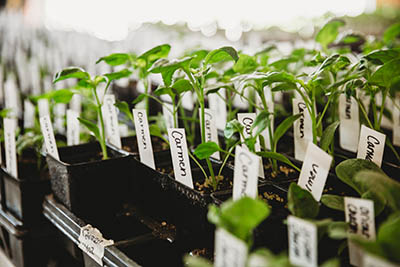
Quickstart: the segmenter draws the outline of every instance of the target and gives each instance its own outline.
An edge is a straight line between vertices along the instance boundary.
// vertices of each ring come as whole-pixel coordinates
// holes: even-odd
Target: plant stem
[[[96,100],[99,117],[101,129],[101,140],[99,140],[100,145],[103,153],[103,160],[108,159],[108,156],[106,144],[105,131],[104,122],[101,108],[103,103],[101,102],[100,101],[97,94],[96,87],[93,87],[93,92]],[[109,82],[108,81],[105,91],[105,94],[107,90],[109,85]]]
[[[145,94],[148,95],[149,95],[149,86],[147,77],[146,76],[143,78],[143,82],[145,89]],[[149,115],[149,97],[147,97],[149,96],[145,97],[145,106],[147,115]]]
[[[383,118],[384,108],[385,101],[387,96],[387,94],[389,90],[388,86],[387,89],[386,87],[382,96],[382,101],[380,109],[380,112],[378,122],[378,128],[375,130],[380,130],[382,118]]]

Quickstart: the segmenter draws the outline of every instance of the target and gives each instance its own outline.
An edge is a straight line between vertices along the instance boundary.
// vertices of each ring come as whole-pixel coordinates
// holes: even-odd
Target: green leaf
[[[146,96],[146,94],[140,94],[136,99],[132,101],[132,104],[135,105],[140,102],[143,101],[143,100]]]
[[[134,120],[133,117],[133,116],[129,107],[128,103],[124,101],[118,101],[113,105],[115,106],[122,112],[132,121]]]
[[[290,166],[299,172],[300,172],[300,169],[295,165],[285,156],[279,153],[275,152],[262,151],[260,152],[256,152],[256,154],[262,157],[269,158],[276,160],[277,160],[286,164]]]
[[[396,59],[394,59],[386,63],[373,73],[368,81],[372,84],[385,87],[387,88],[389,87],[397,80],[400,75],[400,58]]]
[[[345,21],[337,19],[333,19],[324,25],[321,29],[317,34],[316,37],[316,41],[319,43],[325,48],[331,43],[335,41],[339,33],[339,28],[345,25]]]
[[[214,205],[209,206],[208,219],[209,221],[219,227],[223,228],[238,238],[246,242],[248,242],[252,234],[253,229],[263,221],[269,215],[270,211],[266,203],[260,200],[247,197],[243,197],[236,201],[228,200],[222,204],[219,209]]]
[[[52,91],[51,96],[51,97],[55,103],[69,103],[71,99],[74,94],[74,92],[68,89],[58,89],[60,90],[56,90]]]
[[[327,230],[328,234],[331,239],[337,239],[335,240],[346,239],[348,236],[348,232],[349,226],[347,222],[342,222],[338,221],[336,222],[331,222]]]
[[[387,203],[386,199],[379,195],[378,195],[372,191],[365,191],[361,196],[361,198],[366,199],[372,200],[374,204],[375,217],[379,215],[384,209]]]
[[[256,133],[255,131],[254,136],[258,136],[261,132],[265,130],[271,122],[270,118],[272,114],[265,110],[262,110],[257,116],[252,125],[250,130],[252,131],[257,128]]]
[[[386,255],[386,257],[395,262],[400,263],[400,255],[399,251],[400,245],[400,213],[395,213],[390,216],[380,227],[378,231],[377,238],[378,243],[379,243]]]
[[[224,134],[225,138],[230,139],[236,133],[241,133],[243,130],[243,125],[239,124],[241,123],[235,119],[230,121],[226,124],[224,131]]]
[[[113,66],[117,66],[125,64],[129,61],[132,56],[126,53],[115,53],[104,57],[102,57],[95,63],[97,64],[102,61],[106,62],[109,65]]]
[[[361,196],[364,191],[362,191],[354,181],[354,178],[357,173],[363,170],[369,170],[378,172],[384,174],[384,172],[374,163],[364,159],[348,159],[338,164],[335,169],[337,177],[343,182],[345,183],[354,189]]]
[[[321,137],[320,144],[321,149],[325,151],[328,151],[329,147],[331,144],[334,138],[334,135],[336,130],[339,125],[340,122],[338,120],[327,127],[324,131]]]
[[[326,206],[332,209],[334,209],[340,211],[344,211],[344,197],[336,195],[328,194],[323,194],[321,198],[321,202]]]
[[[391,208],[393,212],[394,211],[400,211],[400,183],[392,179],[387,176],[382,172],[377,172],[369,170],[365,170],[357,173],[354,178],[354,183],[360,188],[362,192],[367,192],[369,191],[383,199],[385,199],[387,206]]]
[[[198,50],[186,55],[192,57],[194,57],[193,58],[190,63],[190,67],[196,69],[200,67],[203,60],[207,55],[210,52],[206,50]]]
[[[233,47],[228,46],[213,50],[206,55],[204,62],[205,60],[205,65],[211,64],[222,61],[234,60],[236,62],[239,58],[237,52]]]
[[[194,153],[195,156],[200,159],[204,159],[208,158],[213,154],[216,152],[221,150],[218,145],[214,142],[207,142],[205,143],[199,144],[195,150]]]
[[[233,69],[235,72],[243,74],[252,72],[256,70],[258,66],[256,59],[253,57],[245,54],[241,54],[239,57],[239,58],[235,64],[234,63]]]
[[[388,28],[385,31],[383,35],[383,39],[385,43],[388,43],[394,41],[400,34],[400,22],[399,22],[392,25]]]
[[[276,145],[280,139],[287,131],[292,125],[301,115],[302,114],[295,114],[297,115],[292,115],[288,117],[282,122],[280,124],[276,129],[274,133],[273,139],[273,143]]]
[[[186,267],[213,267],[212,263],[208,260],[204,258],[197,256],[185,255],[184,258],[184,263]]]
[[[165,140],[165,137],[163,136],[161,131],[158,125],[156,124],[151,124],[149,127],[150,135],[158,137],[164,140]]]
[[[176,91],[178,95],[182,94],[183,92],[190,91],[192,90],[192,86],[190,82],[188,80],[184,79],[180,79],[176,81],[175,81],[173,85],[171,87]]]
[[[107,77],[110,82],[114,80],[117,80],[122,78],[129,77],[132,73],[133,72],[128,69],[123,69],[123,70],[116,72],[105,74],[103,75]]]
[[[289,82],[285,82],[287,83],[280,83],[277,85],[272,87],[271,90],[272,92],[285,91],[293,90],[297,89],[297,85],[295,83]]]
[[[185,58],[178,60],[174,60],[170,61],[166,59],[162,58],[155,62],[152,66],[148,71],[154,73],[161,73],[164,83],[165,86],[168,87],[171,85],[173,76],[176,70],[181,69],[187,71],[189,71],[189,66],[192,59],[192,57],[185,57]]]
[[[171,87],[161,87],[157,88],[154,92],[154,94],[157,96],[165,95],[169,95],[173,100],[175,97],[175,93],[173,91]]]
[[[279,82],[284,83],[295,83],[296,81],[295,77],[291,74],[286,72],[269,72],[264,78],[265,82],[263,83],[263,87],[270,84]]]
[[[166,58],[168,55],[170,51],[171,47],[169,44],[164,44],[155,47],[147,51],[138,57],[137,60],[139,61],[141,60],[145,62],[145,65],[141,65],[140,67],[144,67],[148,69],[152,66],[154,62],[162,58]]]
[[[53,83],[55,83],[59,81],[71,78],[73,78],[85,80],[90,80],[90,76],[89,73],[85,72],[82,68],[78,67],[68,67],[59,72],[55,74],[53,81]]]
[[[2,109],[0,112],[0,118],[6,118],[8,114],[11,110],[12,109],[8,108],[6,109]]]
[[[316,218],[319,212],[319,205],[310,192],[301,188],[300,186],[295,183],[291,183],[289,187],[288,196],[288,208],[291,213],[296,216],[302,218],[311,219]]]
[[[92,122],[83,118],[79,117],[78,119],[80,123],[86,127],[89,131],[93,133],[99,142],[102,140],[98,126]]]
[[[363,57],[375,64],[380,65],[381,65],[387,62],[400,57],[400,51],[397,49],[388,49],[384,50],[380,50],[374,51],[370,53]]]

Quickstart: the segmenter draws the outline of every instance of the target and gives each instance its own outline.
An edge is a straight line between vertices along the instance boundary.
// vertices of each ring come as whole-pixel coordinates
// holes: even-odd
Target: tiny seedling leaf
[[[133,121],[133,116],[130,110],[128,103],[124,101],[118,101],[113,105],[115,106],[122,112],[132,121]]]
[[[80,123],[84,125],[89,131],[93,133],[99,142],[102,140],[98,126],[92,122],[83,118],[81,118],[79,117],[78,119]]]
[[[300,114],[295,114],[297,115],[292,115],[288,117],[281,123],[279,125],[276,129],[274,133],[273,139],[273,143],[276,144],[277,144],[280,139],[300,116],[302,115]]]
[[[238,61],[239,57],[237,51],[232,47],[228,46],[213,50],[212,51],[208,53],[204,60],[205,61],[205,65],[212,64],[218,62],[231,60]]]
[[[285,156],[279,153],[275,152],[261,151],[262,152],[257,152],[256,154],[262,157],[269,158],[276,160],[277,160],[286,164],[290,166],[296,170],[300,172],[300,169],[295,165]]]
[[[225,138],[230,139],[236,133],[241,133],[243,130],[243,125],[239,124],[241,123],[235,119],[230,121],[226,124],[224,131],[224,134]]]
[[[344,198],[341,196],[329,194],[323,194],[321,198],[321,203],[330,208],[333,209],[340,211],[344,211]]]
[[[98,60],[97,60],[96,64],[100,63],[102,61],[106,62],[109,65],[113,66],[117,66],[125,64],[130,60],[131,57],[132,56],[126,53],[115,53],[104,57],[102,57]]]
[[[317,34],[316,37],[316,41],[322,45],[325,49],[331,43],[335,41],[339,33],[339,28],[345,25],[345,22],[341,20],[337,19],[333,19],[324,25],[321,29]]]
[[[129,77],[132,73],[133,72],[128,69],[123,69],[123,70],[116,72],[105,74],[103,75],[107,77],[109,81],[117,80],[123,78]]]
[[[289,187],[288,196],[288,208],[292,214],[298,217],[302,218],[311,219],[316,218],[319,212],[319,205],[310,192],[306,190],[301,188],[300,186],[295,183],[291,183]]]
[[[220,150],[219,145],[214,142],[208,142],[198,145],[194,152],[194,154],[197,158],[201,159],[205,159],[210,157],[211,155]]]
[[[55,83],[59,81],[71,78],[73,78],[85,80],[90,80],[90,75],[81,68],[79,67],[68,67],[70,68],[66,68],[59,72],[55,74],[53,81],[53,83]]]
[[[326,128],[321,137],[320,144],[320,146],[323,151],[327,151],[332,142],[333,141],[335,132],[340,123],[341,122],[337,121],[333,123]]]

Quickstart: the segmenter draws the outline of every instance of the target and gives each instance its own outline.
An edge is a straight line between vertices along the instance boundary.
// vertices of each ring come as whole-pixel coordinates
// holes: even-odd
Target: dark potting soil
[[[137,140],[136,136],[126,138],[122,138],[122,149],[131,153],[138,153],[138,147]],[[155,153],[169,149],[169,145],[163,140],[159,137],[151,136],[151,140],[153,151],[153,153]]]

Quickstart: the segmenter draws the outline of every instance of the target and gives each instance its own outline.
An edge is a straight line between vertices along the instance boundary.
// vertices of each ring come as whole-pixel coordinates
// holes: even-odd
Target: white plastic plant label
[[[271,135],[268,127],[260,134],[264,137],[265,147],[270,150],[271,148],[270,136],[272,135],[273,137],[274,125],[274,104],[273,97],[270,86],[265,86],[264,89],[264,95],[269,113],[273,113],[269,116],[271,123]],[[262,101],[261,100],[259,96],[257,95],[256,101],[258,106],[263,107]],[[257,116],[259,112],[259,110],[258,109],[257,112]]]
[[[362,267],[399,267],[400,265],[395,264],[387,261],[384,259],[374,255],[367,253],[363,253]]]
[[[242,124],[244,128],[243,132],[243,136],[241,134],[241,141],[244,142],[243,137],[244,135],[244,138],[248,138],[251,137],[251,128],[256,118],[256,113],[238,113],[237,115],[239,123],[241,123]],[[259,169],[258,167],[259,172],[258,175],[263,178],[264,178],[264,170],[262,160],[263,159],[259,156],[258,155],[259,161]],[[254,148],[256,152],[257,152],[261,151],[260,142],[258,137],[257,139]],[[248,149],[246,145],[245,144],[241,145],[246,149]]]
[[[393,139],[392,141],[394,146],[400,146],[400,93],[396,93],[396,95],[394,101],[392,112],[393,122]]]
[[[70,109],[76,111],[79,115],[81,112],[81,95],[77,94],[74,94],[71,99],[69,106]]]
[[[181,128],[168,128],[168,134],[170,145],[171,158],[172,158],[175,179],[181,183],[193,189],[194,188],[193,183],[190,163],[189,158],[188,149],[186,139],[185,129]]]
[[[116,108],[114,105],[115,103],[115,96],[113,95],[108,94],[104,96],[104,102],[102,108],[103,116],[105,125],[106,135],[107,139],[110,143],[118,148],[122,147],[119,131],[118,120]]]
[[[80,142],[80,130],[79,119],[78,121],[79,114],[75,110],[69,109],[67,111],[67,145],[69,146],[78,145]]]
[[[332,160],[332,156],[327,153],[310,141],[307,150],[305,159],[303,163],[300,175],[298,182],[298,185],[302,188],[309,191],[312,194],[316,201],[320,201],[322,194],[326,181],[330,168]]]
[[[12,118],[4,118],[4,141],[6,160],[6,168],[8,173],[17,178],[18,176],[17,158],[16,149],[15,135],[16,125],[16,120]]]
[[[215,234],[215,256],[214,267],[226,267],[230,266],[239,267],[245,267],[246,265],[248,251],[246,243],[231,234],[225,230],[221,228],[217,228]]]
[[[297,160],[304,161],[306,154],[308,143],[312,141],[312,123],[310,115],[306,105],[303,100],[297,99],[293,99],[293,115],[301,114],[300,118],[295,121],[293,125],[294,137],[294,143],[295,157]]]
[[[258,156],[246,149],[240,146],[236,146],[235,151],[234,173],[233,186],[233,199],[235,200],[239,199],[244,196],[255,198],[257,197],[258,176],[258,172],[260,161]]]
[[[375,224],[374,205],[373,201],[366,199],[357,198],[349,197],[344,197],[345,213],[345,218],[349,225],[349,233],[358,235],[368,240],[375,240],[376,235],[375,228]],[[362,258],[363,254],[362,250],[349,240],[348,244],[349,248],[350,264],[357,266],[362,266]]]
[[[47,116],[40,117],[40,123],[41,131],[43,136],[46,149],[47,153],[51,155],[55,159],[59,160],[59,156],[57,148],[56,142],[52,125],[49,115],[45,115]]]
[[[9,114],[7,115],[10,117],[19,117],[21,116],[21,112],[19,103],[18,98],[18,91],[17,87],[15,83],[15,79],[16,78],[12,77],[8,79],[7,80],[4,85],[5,106],[5,108],[10,110]]]
[[[193,99],[193,95],[191,91],[188,91],[184,93],[182,97],[182,102],[181,102],[183,107],[188,110],[193,110],[194,106]]]
[[[177,117],[175,121],[174,118],[172,111],[173,113],[173,105],[168,103],[164,103],[163,108],[162,106],[163,114],[166,123],[166,127],[167,129],[171,128],[175,128],[178,126],[178,122]]]
[[[25,99],[24,102],[24,129],[33,128],[35,125],[35,106],[27,99]]]
[[[126,137],[130,136],[129,135],[129,129],[127,125],[125,124],[119,124],[119,130],[120,136],[121,138]]]
[[[361,128],[360,137],[358,145],[358,149],[357,158],[365,159],[375,163],[380,167],[381,167],[384,152],[386,135],[382,133],[376,131],[362,124]]]
[[[215,117],[217,128],[217,129],[222,130],[224,130],[227,122],[227,109],[225,101],[226,97],[226,90],[225,88],[221,88],[221,90],[220,88],[217,95],[217,93],[209,94],[208,97],[209,103],[209,107],[214,113],[216,117]]]
[[[54,107],[54,124],[56,132],[61,134],[65,134],[65,125],[66,108],[66,104],[61,103],[57,103]]]
[[[359,114],[359,107],[356,99],[352,96],[348,97],[344,94],[339,95],[339,114],[340,122],[339,126],[340,146],[344,149],[356,153],[357,151],[357,146],[359,138],[360,127]]]
[[[135,125],[136,134],[137,140],[139,153],[140,157],[140,161],[144,164],[153,169],[155,169],[155,165],[153,152],[151,139],[146,111],[145,109],[132,109]]]
[[[48,99],[44,98],[38,100],[38,107],[39,117],[49,116],[50,114],[49,102]]]
[[[318,265],[318,251],[317,242],[318,234],[316,225],[310,222],[291,215],[289,215],[287,220],[288,224],[289,252],[289,259],[291,264],[298,266],[317,267]]]
[[[214,112],[210,109],[204,109],[205,125],[205,141],[208,142],[214,142],[219,145],[218,136],[215,119]],[[210,156],[212,157],[219,160],[220,159],[220,155],[218,151],[214,153]],[[201,112],[201,109],[199,109],[199,110],[200,128],[202,124]]]
[[[101,266],[103,266],[104,248],[114,244],[113,240],[104,239],[101,233],[98,229],[93,227],[89,224],[81,228],[79,238],[79,248],[83,251]]]

